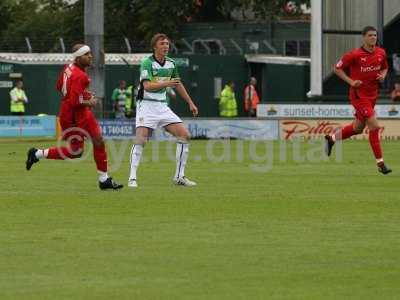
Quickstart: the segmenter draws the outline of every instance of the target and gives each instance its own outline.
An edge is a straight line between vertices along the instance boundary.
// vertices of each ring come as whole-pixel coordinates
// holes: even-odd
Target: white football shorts
[[[168,106],[165,102],[161,102],[142,100],[137,103],[136,112],[136,127],[145,127],[155,129],[158,127],[164,127],[170,124],[177,123],[182,123],[182,121]]]

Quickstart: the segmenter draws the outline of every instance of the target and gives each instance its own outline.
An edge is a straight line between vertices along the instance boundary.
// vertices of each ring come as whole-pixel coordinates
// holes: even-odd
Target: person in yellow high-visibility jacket
[[[234,83],[230,80],[225,86],[221,93],[220,101],[219,104],[220,116],[223,117],[235,117],[238,115],[236,97],[235,98],[234,87]]]
[[[15,86],[10,92],[10,99],[11,97],[10,106],[10,111],[12,115],[24,115],[25,113],[25,105],[28,101],[28,99],[23,88],[23,82],[20,80],[18,80],[15,85]]]

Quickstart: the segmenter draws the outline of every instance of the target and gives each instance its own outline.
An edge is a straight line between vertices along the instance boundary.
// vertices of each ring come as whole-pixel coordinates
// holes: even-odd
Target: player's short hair
[[[373,31],[377,32],[377,29],[375,27],[371,26],[367,26],[363,28],[361,34],[362,32],[362,36],[365,36],[369,31]]]
[[[154,52],[154,48],[156,44],[159,40],[168,39],[170,41],[169,37],[165,34],[163,33],[159,33],[155,34],[152,38],[150,44],[152,52],[153,50]]]

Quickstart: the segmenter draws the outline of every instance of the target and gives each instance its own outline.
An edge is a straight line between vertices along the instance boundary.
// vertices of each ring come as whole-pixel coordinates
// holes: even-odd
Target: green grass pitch
[[[343,144],[342,160],[293,160],[293,144],[285,145],[286,155],[277,141],[273,146],[273,158],[269,172],[262,172],[264,145],[258,145],[256,159],[251,159],[249,143],[233,141],[228,148],[221,141],[211,145],[205,141],[193,141],[187,171],[188,177],[199,182],[196,188],[174,187],[171,181],[175,166],[165,153],[169,143],[147,145],[145,151],[146,160],[138,170],[139,189],[104,192],[98,189],[95,166],[91,155],[81,162],[41,161],[28,172],[24,168],[25,154],[30,145],[49,146],[53,141],[1,139],[0,145],[0,299],[285,299],[398,299],[400,292],[400,144],[395,141],[383,143],[386,160],[394,172],[386,177],[378,173],[367,141],[348,141]],[[126,184],[129,167],[130,143],[108,143],[114,178]],[[309,153],[314,146],[302,142],[299,154]],[[212,161],[206,159],[207,151],[213,156]],[[118,168],[118,154],[124,159]],[[160,162],[150,162],[151,155]]]

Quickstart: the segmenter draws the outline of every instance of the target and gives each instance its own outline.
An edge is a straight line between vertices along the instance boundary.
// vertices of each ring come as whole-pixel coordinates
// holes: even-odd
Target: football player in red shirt
[[[74,60],[73,63],[65,66],[58,79],[56,87],[58,91],[63,95],[59,115],[59,119],[63,134],[62,138],[68,142],[67,147],[55,147],[47,149],[42,149],[30,148],[27,154],[26,169],[30,170],[33,164],[37,162],[42,158],[60,160],[77,158],[81,157],[84,149],[84,138],[90,138],[93,144],[93,153],[99,176],[99,185],[100,189],[119,189],[123,187],[108,176],[107,169],[107,156],[101,130],[91,108],[96,105],[96,98],[88,89],[90,83],[90,79],[86,72],[86,68],[90,66],[92,62],[92,56],[90,48],[86,45],[78,44],[72,48]]]
[[[374,111],[375,104],[378,96],[379,84],[384,81],[388,71],[388,67],[385,50],[377,46],[377,31],[373,26],[368,26],[363,29],[362,33],[363,45],[345,54],[337,64],[334,69],[335,74],[350,86],[349,93],[349,99],[355,110],[355,119],[352,124],[347,125],[340,130],[331,135],[326,135],[326,152],[328,156],[331,154],[332,148],[337,140],[342,140],[347,139],[354,135],[361,134],[366,126],[369,128],[369,141],[377,163],[378,171],[384,174],[389,174],[392,170],[387,167],[384,162],[379,137],[380,127]]]

